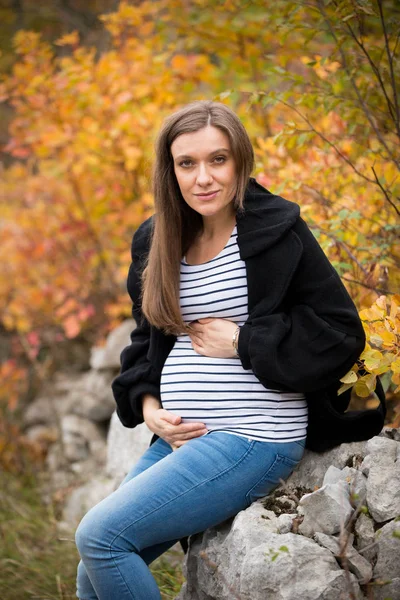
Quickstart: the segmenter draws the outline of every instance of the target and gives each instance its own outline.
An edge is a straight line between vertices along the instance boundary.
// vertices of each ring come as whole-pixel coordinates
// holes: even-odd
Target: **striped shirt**
[[[184,423],[203,422],[209,431],[222,431],[261,441],[285,442],[306,438],[307,416],[307,405],[303,394],[265,388],[251,370],[244,370],[239,357],[229,358],[213,358],[198,354],[192,347],[189,335],[179,335],[163,367],[161,378],[161,400],[165,409],[181,416]],[[237,241],[237,227],[236,224],[225,247],[215,258],[198,265],[189,265],[183,257],[180,268],[180,307],[185,324],[200,318],[215,317],[228,319],[242,326],[248,317],[247,281],[245,263],[240,257]]]

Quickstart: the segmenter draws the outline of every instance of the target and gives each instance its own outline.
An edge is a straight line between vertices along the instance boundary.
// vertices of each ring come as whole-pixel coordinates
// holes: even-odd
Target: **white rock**
[[[400,442],[400,428],[394,428],[387,426],[385,426],[382,431],[380,435],[394,440],[398,442]]]
[[[395,578],[400,578],[400,518],[391,521],[385,525],[375,533],[375,540],[377,544],[377,561],[374,570],[374,577],[385,580]]]
[[[314,539],[322,546],[330,550],[345,569],[346,562],[349,569],[357,578],[360,584],[366,584],[372,579],[372,565],[354,549],[351,544],[350,541],[342,546],[340,540],[332,536],[320,533],[316,533]]]
[[[91,351],[90,365],[92,369],[100,370],[105,369],[115,369],[120,367],[120,355],[123,349],[131,343],[130,334],[135,328],[137,323],[132,319],[127,319],[119,326],[108,335],[105,346],[99,347],[94,347]]]
[[[278,524],[279,522],[277,534],[278,533],[282,534],[289,533],[290,533],[292,529],[293,520],[295,517],[295,515],[285,514],[283,514],[278,517]]]
[[[302,497],[299,504],[299,508],[304,516],[304,520],[299,527],[299,532],[311,538],[316,532],[320,532],[332,535],[339,532],[346,524],[353,512],[353,508],[350,503],[348,485],[341,480],[334,484],[326,484],[318,490]]]
[[[389,456],[395,458],[400,443],[382,436],[376,436],[367,441],[367,454],[373,454],[371,455],[379,454],[383,458]]]
[[[321,486],[327,469],[332,465],[342,470],[346,466],[350,466],[355,467],[361,463],[366,454],[366,441],[343,444],[333,449],[323,453],[317,453],[306,450],[300,463],[287,480],[288,487],[305,486],[312,489],[316,486]]]
[[[82,377],[82,373],[68,373],[58,372],[52,379],[45,383],[41,392],[35,400],[28,405],[23,415],[23,422],[25,427],[29,427],[38,424],[54,424],[59,425],[61,417],[71,413],[72,411],[72,403],[70,397],[70,392],[74,385],[79,383]]]
[[[358,517],[355,524],[356,544],[355,543],[357,549],[360,553],[365,558],[371,563],[375,561],[377,553],[377,546],[374,544],[375,540],[375,536],[373,520],[367,515],[362,512]]]
[[[185,570],[187,581],[176,600],[232,600],[237,597],[243,600],[300,600],[336,600],[346,593],[347,585],[345,573],[339,567],[331,552],[322,548],[310,540],[301,536],[289,533],[281,535],[273,533],[263,526],[262,507],[255,502],[250,508],[238,514],[229,530],[229,523],[222,528],[222,536],[218,536],[219,527],[194,537],[190,545],[190,551],[185,562]],[[357,599],[361,600],[362,595],[353,575],[351,576]]]
[[[323,485],[327,483],[335,483],[339,481],[342,481],[347,484],[349,488],[350,498],[351,502],[356,506],[365,504],[367,491],[367,480],[360,470],[350,467],[344,467],[343,469],[339,469],[331,465],[324,476]]]
[[[124,427],[115,412],[112,416],[108,433],[107,442],[107,452],[106,475],[113,477],[117,477],[121,479],[127,474],[149,446],[153,434],[144,423],[132,429]]]
[[[248,510],[249,512],[249,517],[255,513],[257,518],[261,517],[263,519],[262,526],[264,530],[266,528],[269,532],[277,533],[289,533],[292,528],[293,520],[296,516],[296,514],[283,514],[276,516],[274,512],[267,510],[263,507],[262,500],[258,500],[251,505]]]
[[[300,518],[282,514],[278,519],[271,511],[263,510],[263,499],[237,515],[235,519],[191,538],[190,550],[185,561],[186,581],[179,596],[179,600],[293,600],[309,600],[313,598],[320,600],[336,600],[349,598],[349,588],[345,570],[339,566],[333,554],[337,554],[338,539],[316,533],[320,542],[325,537],[331,540],[331,550],[319,547],[314,541],[292,533],[279,534],[279,518],[298,526]],[[397,429],[370,441],[367,455],[367,442],[347,444],[321,455],[307,452],[299,466],[288,480],[287,487],[299,497],[304,489],[325,483],[322,489],[302,497],[298,512],[308,514],[299,529],[306,524],[307,534],[315,530],[324,531],[326,514],[331,512],[330,527],[339,530],[341,519],[344,524],[352,513],[348,493],[352,485],[365,491],[365,475],[379,466],[391,464],[398,455]],[[393,520],[376,534],[379,545],[380,556],[375,567],[373,591],[374,600],[400,600],[400,540],[392,534],[400,529],[400,523]],[[356,579],[365,582],[371,578],[371,566],[366,558],[373,560],[377,548],[359,554],[351,545],[353,541],[350,536],[347,548],[348,567],[355,572],[350,574],[355,598],[365,600]],[[357,547],[360,551],[374,539],[374,523],[367,514],[360,514],[355,525]],[[306,543],[299,552],[296,545],[299,539]],[[337,489],[333,497],[325,492],[333,487]],[[320,550],[325,552],[323,560],[318,554]],[[386,487],[393,486],[393,482],[387,482]],[[377,585],[389,581],[385,586]],[[267,505],[275,506],[273,501]],[[332,465],[337,469],[328,469]]]
[[[367,503],[369,511],[376,522],[381,523],[387,521],[400,515],[400,460],[397,460],[397,447],[391,447],[371,455],[371,463],[367,483]],[[396,445],[399,443],[391,440],[384,440]]]
[[[324,476],[323,481],[323,485],[336,483],[341,480],[343,479],[342,474],[342,470],[332,465],[330,465]]]
[[[69,392],[70,411],[75,414],[96,422],[108,421],[116,408],[116,404],[112,393],[111,384],[114,374],[109,371],[101,372],[92,370],[83,374],[71,384]]]
[[[374,591],[373,600],[400,600],[400,578],[394,578],[384,581],[383,581],[381,585],[374,585],[373,589]]]
[[[38,398],[28,405],[23,415],[23,422],[25,427],[31,427],[35,425],[39,425],[56,424],[59,418],[60,406],[54,399],[42,396]]]
[[[91,508],[115,490],[117,486],[115,480],[101,476],[97,476],[87,483],[77,488],[69,495],[64,507],[62,517],[63,521],[72,527],[76,526],[89,509]]]
[[[101,464],[105,461],[106,444],[103,430],[98,426],[89,420],[73,415],[65,415],[61,420],[61,429],[62,441],[66,458],[71,462],[85,460],[91,452]]]
[[[372,455],[367,455],[363,460],[362,465],[361,463],[360,469],[363,475],[367,477],[368,477],[370,468],[372,463]]]

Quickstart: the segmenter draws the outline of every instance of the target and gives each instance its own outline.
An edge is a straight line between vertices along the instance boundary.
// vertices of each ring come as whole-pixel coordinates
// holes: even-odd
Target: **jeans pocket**
[[[246,499],[248,503],[248,506],[255,501],[267,495],[281,483],[281,480],[285,481],[289,476],[300,460],[294,460],[283,455],[276,454],[274,461],[263,475],[246,494]]]

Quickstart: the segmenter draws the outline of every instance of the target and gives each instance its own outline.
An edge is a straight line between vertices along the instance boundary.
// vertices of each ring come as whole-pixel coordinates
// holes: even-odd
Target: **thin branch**
[[[385,85],[383,81],[379,70],[373,61],[370,55],[363,42],[358,39],[349,22],[346,22],[347,29],[348,29],[352,37],[367,59],[378,81],[386,100],[387,106],[390,114],[395,124],[398,136],[400,137],[399,118],[395,113],[395,106],[389,97],[387,93]]]
[[[92,225],[88,211],[83,198],[78,184],[74,176],[71,173],[69,179],[79,206],[81,210],[86,224],[91,235],[98,252],[99,260],[105,271],[110,278],[110,280],[115,288],[119,287],[118,286],[113,273],[108,264],[104,258],[104,249],[101,241],[97,233]]]
[[[378,186],[384,194],[385,198],[400,216],[400,212],[391,200],[387,191],[383,187],[376,175],[374,170],[375,179],[370,178],[357,169],[357,167],[353,164],[351,160],[346,157],[335,144],[328,139],[322,132],[318,131],[304,114],[299,111],[296,107],[285,101],[281,99],[278,101],[292,110],[302,118],[308,125],[313,132],[317,135],[333,149],[338,155],[341,158],[351,167],[356,174],[369,183],[373,184]]]
[[[369,123],[383,147],[384,147],[388,155],[397,168],[400,169],[400,163],[393,154],[375,123],[370,111],[367,106],[353,77],[348,64],[347,58],[333,28],[330,20],[325,9],[324,4],[322,0],[317,0],[320,12],[324,18],[329,30],[329,31],[337,46],[341,56],[343,66],[349,78],[351,84],[361,105]]]
[[[385,196],[386,199],[389,203],[394,209],[399,216],[400,216],[400,211],[390,198],[388,192],[383,187],[379,179],[373,166],[371,168],[374,174],[375,178],[375,180],[377,184]]]
[[[334,235],[329,233],[325,231],[319,226],[313,224],[312,228],[316,228],[342,248],[358,267],[367,278],[369,275],[368,271],[361,264],[356,257],[351,251],[345,242],[337,239]]]
[[[389,290],[376,287],[367,284],[363,282],[345,277],[341,277],[341,278],[344,282],[353,283],[374,291],[378,296],[383,294],[384,295],[395,295],[396,293]]]
[[[316,129],[306,116],[302,113],[294,106],[287,102],[283,100],[279,99],[279,103],[280,102],[298,114],[308,125],[313,132],[317,135],[333,149],[338,155],[341,158],[352,168],[355,173],[369,183],[375,184],[376,182],[358,170],[351,160],[346,157],[337,146],[326,137],[323,133]]]
[[[329,208],[334,208],[335,211],[343,209],[348,209],[348,205],[341,203],[338,199],[333,200],[323,195],[319,190],[308,184],[302,183],[302,189],[309,190],[316,195],[323,205]],[[374,225],[378,225],[381,229],[383,227],[382,218],[378,219],[366,215],[362,215],[363,221],[368,222]],[[363,234],[365,239],[375,241],[376,235],[371,235]],[[359,234],[359,230],[355,228],[349,223],[348,226],[349,231],[353,231],[354,233]],[[358,247],[356,248],[348,243],[348,247],[355,249],[361,249]],[[379,234],[379,240],[382,234]],[[379,215],[381,218],[382,216],[380,213]],[[340,193],[340,190],[337,191]]]
[[[391,54],[392,59],[393,59],[397,50],[397,46],[400,39],[400,30],[398,34],[397,35],[397,36],[393,51]]]
[[[385,39],[385,43],[386,53],[388,58],[390,74],[391,82],[393,93],[397,120],[396,124],[397,132],[400,139],[400,109],[397,94],[396,80],[395,79],[393,65],[393,57],[390,51],[389,43],[387,34],[386,25],[384,18],[382,4],[382,0],[378,0],[378,4],[381,22],[384,35]]]

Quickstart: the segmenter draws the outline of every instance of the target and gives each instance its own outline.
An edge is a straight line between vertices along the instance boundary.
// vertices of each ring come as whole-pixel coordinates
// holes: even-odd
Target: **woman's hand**
[[[154,397],[150,395],[145,395],[143,399],[143,414],[146,424],[150,430],[171,445],[174,450],[181,446],[191,439],[202,436],[208,431],[203,423],[182,423],[181,417],[170,412],[160,407],[159,401]]]
[[[232,344],[232,340],[233,334],[237,327],[237,323],[232,321],[220,318],[202,318],[190,323],[193,331],[189,336],[192,342],[193,349],[198,353],[209,357],[222,358],[232,358],[237,356]]]

